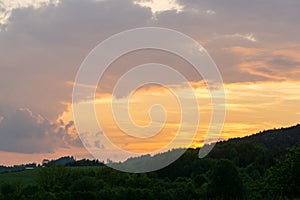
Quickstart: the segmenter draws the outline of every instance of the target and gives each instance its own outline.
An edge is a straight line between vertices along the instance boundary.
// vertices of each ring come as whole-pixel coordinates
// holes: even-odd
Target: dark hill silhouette
[[[57,166],[61,165],[59,166],[67,165],[69,163],[75,162],[75,161],[74,157],[70,156],[72,157],[68,156],[64,156],[66,157],[62,157],[58,159],[49,161],[46,165],[45,163],[45,166]]]
[[[300,142],[300,124],[296,124],[298,125],[286,128],[284,128],[268,130],[263,131],[256,134],[240,138],[236,138],[230,139],[224,142],[246,142],[245,141],[263,145],[265,147],[268,149],[272,149],[285,148],[290,147]]]
[[[300,142],[300,125],[290,127],[286,128],[274,129],[263,131],[256,134],[240,138],[235,138],[224,141],[217,142],[215,146],[212,151],[208,154],[208,158],[219,159],[226,159],[233,160],[237,166],[243,167],[247,165],[255,160],[264,159],[260,156],[266,153],[266,149],[268,153],[267,160],[265,157],[264,163],[267,167],[272,165],[276,162],[272,157],[272,155],[280,156],[286,153],[287,148],[294,146]],[[167,152],[161,153],[153,156],[149,155],[131,158],[122,163],[112,163],[111,165],[117,168],[119,168],[118,166],[122,166],[121,168],[127,170],[127,168],[132,168],[134,166],[138,168],[144,168],[147,172],[148,167],[154,164],[159,164],[163,160],[170,159],[177,156],[183,149],[175,149]],[[167,169],[175,167],[177,171],[180,167],[178,167],[177,163],[182,163],[189,162],[198,158],[199,147],[196,149],[189,149],[187,153],[183,154],[179,160],[178,160]],[[211,143],[206,145],[212,145]]]

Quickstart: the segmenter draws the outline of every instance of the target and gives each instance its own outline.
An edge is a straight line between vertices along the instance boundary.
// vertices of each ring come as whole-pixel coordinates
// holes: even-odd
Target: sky
[[[226,1],[216,0],[92,0],[0,0],[0,165],[11,165],[32,162],[41,162],[43,158],[52,159],[67,155],[73,155],[77,158],[93,158],[79,139],[72,113],[72,91],[76,74],[84,59],[95,46],[112,35],[129,29],[149,26],[170,28],[188,35],[204,47],[217,65],[223,78],[226,95],[226,104],[227,112],[221,139],[250,135],[266,129],[278,128],[298,124],[300,120],[300,28],[299,24],[300,12],[300,0],[260,0],[246,1],[230,0]],[[189,64],[167,53],[151,50],[146,50],[130,54],[114,62],[107,72],[107,76],[99,84],[97,89],[96,110],[103,131],[110,133],[110,138],[118,146],[129,151],[144,153],[157,149],[170,140],[180,125],[180,109],[172,93],[164,87],[158,86],[143,87],[131,95],[130,110],[133,121],[141,126],[145,126],[152,121],[148,111],[158,101],[164,106],[168,117],[163,130],[147,144],[123,137],[112,116],[109,101],[114,98],[111,92],[113,84],[119,79],[123,72],[138,64],[156,62],[173,66],[188,77],[189,83],[194,87],[200,108],[200,121],[197,134],[191,146],[196,147],[203,145],[203,139],[208,129],[212,106],[209,93],[202,79],[194,74]],[[94,140],[94,148],[102,148],[101,141]],[[122,96],[118,101],[128,100],[129,96]],[[178,92],[185,92],[185,87],[178,87]],[[160,116],[161,109],[152,111]],[[156,130],[160,125],[155,125],[151,128]],[[89,119],[86,119],[86,126],[89,127]],[[185,130],[189,131],[188,123]]]

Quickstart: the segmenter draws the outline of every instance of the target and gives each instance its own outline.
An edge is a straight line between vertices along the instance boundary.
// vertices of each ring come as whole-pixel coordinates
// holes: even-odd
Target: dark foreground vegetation
[[[136,174],[123,173],[109,168],[98,162],[85,160],[71,162],[61,165],[50,164],[46,167],[14,172],[0,173],[0,200],[5,199],[40,199],[51,200],[60,199],[64,200],[73,199],[86,199],[90,200],[97,199],[129,199],[133,200],[150,199],[223,199],[300,199],[300,149],[299,145],[300,131],[300,125],[289,128],[267,131],[251,136],[218,143],[210,154],[202,159],[197,158],[199,149],[188,149],[184,155],[174,163],[163,169],[152,173]]]

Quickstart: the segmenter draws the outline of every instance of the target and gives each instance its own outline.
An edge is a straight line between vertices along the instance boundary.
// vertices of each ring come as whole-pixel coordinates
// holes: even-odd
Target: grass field
[[[0,173],[0,184],[3,183],[21,183],[26,185],[35,183],[38,177],[39,171],[44,169],[42,168],[35,168],[37,169],[26,170],[15,172]],[[97,171],[103,167],[93,166],[87,166],[83,167],[67,167],[65,168],[74,172],[75,171],[81,172],[86,171]]]
[[[24,184],[31,184],[35,182],[38,176],[39,170],[41,169],[35,169],[31,170],[27,170],[16,172],[12,172],[0,174],[0,183],[3,182],[9,183],[13,183],[18,182]]]

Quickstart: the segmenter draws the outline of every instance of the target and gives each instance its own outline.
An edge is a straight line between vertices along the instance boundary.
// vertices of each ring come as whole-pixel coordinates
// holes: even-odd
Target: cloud
[[[176,0],[135,0],[134,3],[143,7],[145,7],[150,8],[152,12],[154,15],[159,12],[170,11],[168,10],[173,10],[177,12],[181,12],[183,7],[181,6],[183,5],[178,4]]]
[[[178,5],[183,9],[179,12],[169,7],[157,14],[153,20],[153,14],[149,8],[143,7],[130,0],[112,0],[104,1],[88,0],[84,1],[78,0],[62,0],[54,5],[45,0],[35,1],[3,1],[2,5],[3,9],[12,11],[6,25],[6,30],[0,32],[0,100],[0,114],[8,118],[16,109],[26,106],[35,113],[39,113],[48,118],[54,120],[67,109],[66,104],[71,102],[72,85],[67,83],[73,82],[77,71],[85,57],[93,47],[111,35],[127,29],[145,26],[161,26],[178,30],[194,38],[203,44],[217,64],[226,82],[259,81],[267,78],[241,69],[245,61],[245,55],[240,52],[232,52],[229,48],[238,47],[253,47],[267,51],[274,51],[274,38],[277,46],[282,46],[283,43],[299,41],[299,26],[294,26],[298,23],[299,13],[296,9],[299,4],[297,0],[280,1],[278,0],[272,1],[272,9],[268,9],[271,4],[267,1],[260,2],[256,1],[242,2],[231,0],[225,3],[217,0],[209,1],[172,1],[170,5]],[[129,56],[125,61],[124,67],[120,65],[110,73],[111,80],[115,81],[126,67],[139,62],[137,56]],[[146,52],[140,55],[140,61],[149,61],[151,57],[169,64],[175,64],[173,57]],[[199,79],[182,61],[177,67],[194,81]],[[108,81],[105,87],[109,88],[112,84]],[[293,47],[288,48],[293,52]]]
[[[252,75],[258,77],[262,80],[284,81],[288,80],[295,81],[299,80],[300,68],[300,45],[282,44],[280,50],[275,49],[263,48],[259,48],[231,47],[227,49],[227,50],[240,55],[244,58],[240,62],[236,64],[236,68],[241,72],[247,75],[251,74]],[[293,49],[292,51],[289,49]]]
[[[69,122],[66,126],[60,124],[51,122],[39,115],[35,115],[28,109],[19,109],[9,118],[4,118],[0,124],[0,134],[1,138],[0,143],[0,151],[14,152],[25,153],[47,153],[52,152],[61,147],[80,146],[80,142],[74,130],[73,122]]]
[[[16,0],[2,0],[0,3],[0,30],[8,23],[12,13],[14,10],[22,8],[26,8],[31,7],[37,9],[43,6],[56,5],[60,1],[58,0],[24,0],[20,1]]]
[[[296,37],[299,28],[297,20],[300,14],[299,11],[300,2],[296,0],[289,0],[285,1],[277,0],[266,0],[262,1],[258,0],[248,1],[244,1],[230,0],[225,2],[218,0],[205,1],[185,0],[178,0],[179,4],[185,6],[182,13],[187,12],[191,9],[204,10],[212,10],[216,13],[214,17],[205,19],[206,22],[210,22],[210,25],[206,26],[202,26],[204,30],[214,28],[214,31],[220,34],[238,33],[242,34],[255,32],[261,39],[271,41],[278,42],[278,39],[282,40],[286,39],[290,40],[299,41],[299,38]],[[201,26],[203,20],[197,22]],[[200,18],[197,14],[195,18]],[[180,21],[184,20],[183,17]]]
[[[220,37],[231,38],[239,38],[253,42],[257,42],[257,40],[254,35],[253,33],[246,34],[242,34],[236,33],[235,34],[227,35],[223,35]]]
[[[284,68],[288,70],[292,69],[297,67],[298,69],[300,66],[300,61],[298,61],[286,56],[276,56],[278,57],[274,57],[268,61],[268,64],[274,68]]]
[[[208,51],[216,63],[220,70],[226,83],[235,82],[262,81],[271,79],[278,81],[292,79],[297,80],[296,76],[287,73],[288,67],[286,66],[277,71],[271,70],[273,74],[263,73],[253,73],[253,71],[257,71],[254,63],[248,61],[258,61],[266,63],[270,60],[275,60],[278,55],[274,52],[285,49],[290,51],[289,54],[295,54],[299,58],[300,54],[296,47],[300,42],[299,38],[300,28],[297,21],[300,16],[298,9],[300,5],[300,1],[294,0],[282,1],[278,0],[272,1],[247,1],[247,2],[231,0],[225,3],[219,0],[205,1],[183,0],[177,2],[183,6],[182,11],[178,13],[170,11],[157,14],[155,24],[159,26],[166,26],[185,33],[191,36],[200,42]],[[256,55],[250,57],[242,52],[236,51],[234,52],[230,50],[237,47],[251,49],[255,50]],[[204,10],[210,10],[214,11],[214,15],[207,15]],[[295,71],[299,71],[299,65],[290,66]],[[245,63],[249,63],[247,70],[242,69]],[[280,79],[276,78],[281,72]],[[268,64],[266,68],[273,67]]]
[[[71,102],[72,86],[68,82],[74,81],[76,73],[81,63],[92,48],[107,37],[111,35],[127,29],[145,25],[152,15],[150,10],[146,9],[134,4],[128,0],[99,1],[89,0],[85,1],[77,0],[65,0],[54,6],[45,6],[38,8],[29,7],[15,8],[10,18],[5,31],[0,32],[0,100],[0,115],[8,117],[17,109],[25,106],[29,108],[35,113],[40,113],[44,116],[53,120],[66,110],[66,106],[65,102]]]
[[[129,106],[130,120],[124,116],[119,122],[117,116],[112,114],[110,101],[102,99],[114,98],[106,96],[104,97],[99,96],[95,103],[99,124],[107,137],[115,144],[124,149],[136,152],[145,152],[162,147],[159,145],[168,143],[173,138],[179,127],[184,132],[191,132],[194,126],[192,122],[195,116],[190,115],[185,123],[180,123],[180,111],[181,107],[177,105],[178,102],[169,95],[167,90],[157,87],[140,88],[134,95],[122,98],[118,102],[126,102],[130,97],[130,108]],[[299,123],[299,114],[300,104],[298,103],[300,99],[300,81],[290,81],[271,81],[249,82],[229,83],[224,85],[226,92],[227,119],[222,132],[221,138],[239,137],[259,132],[261,130],[277,127],[288,126]],[[192,146],[197,147],[202,144],[204,137],[207,132],[211,118],[211,100],[204,81],[192,83],[195,88],[196,95],[198,99],[200,110],[200,121],[195,142]],[[124,130],[131,130],[127,132],[136,135],[140,135],[146,132],[159,134],[146,141],[133,139],[124,134]],[[84,134],[85,141],[93,141],[87,144],[89,148],[99,148],[98,142],[99,134]],[[154,103],[163,106],[166,117],[166,121],[160,117],[164,115],[158,110],[149,110]],[[184,87],[176,87],[176,90],[182,94],[187,94]],[[136,124],[147,127],[142,131],[138,131],[134,128]],[[163,122],[164,128],[161,132],[157,131],[157,127],[161,127]],[[121,130],[117,122],[121,123],[126,129]],[[124,111],[123,107],[118,107],[119,114]],[[184,109],[196,109],[190,104],[191,107]],[[189,99],[189,95],[184,95],[184,98]],[[131,120],[135,123],[133,126]],[[210,137],[207,142],[211,139]]]
[[[203,44],[213,58],[220,70],[226,84],[235,83],[273,81],[278,82],[299,80],[300,44],[299,8],[300,0],[286,0],[244,1],[230,0],[226,1],[214,0],[206,1],[184,0],[171,1],[171,5],[160,10],[159,6],[147,5],[141,6],[132,0],[108,0],[104,1],[92,0],[62,0],[58,2],[47,0],[32,0],[20,1],[2,0],[0,4],[0,24],[5,24],[5,29],[0,31],[0,117],[0,128],[0,149],[18,152],[43,152],[54,151],[59,146],[77,145],[69,133],[73,128],[73,124],[66,122],[55,122],[67,109],[71,102],[72,86],[77,70],[86,56],[97,44],[113,34],[132,28],[147,26],[160,26],[174,29],[183,32]],[[101,88],[106,92],[111,90],[113,83],[131,66],[145,62],[156,61],[160,63],[171,65],[187,76],[189,80],[197,81],[202,77],[196,76],[186,62],[160,52],[147,52],[130,55],[125,59],[122,58],[114,63],[115,68],[110,70]],[[30,109],[19,110],[22,106]],[[234,90],[238,95],[239,91]],[[247,95],[243,97],[248,99]]]

